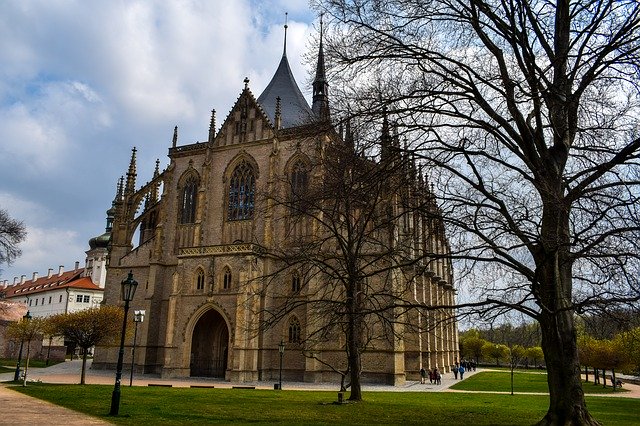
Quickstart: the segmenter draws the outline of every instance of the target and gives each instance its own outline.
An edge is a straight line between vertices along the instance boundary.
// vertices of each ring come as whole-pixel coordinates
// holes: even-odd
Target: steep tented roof
[[[298,126],[309,122],[313,116],[312,111],[300,90],[295,80],[289,65],[285,52],[273,77],[268,85],[257,100],[271,121],[275,123],[276,104],[276,100],[279,96],[281,107],[281,127],[286,128]]]

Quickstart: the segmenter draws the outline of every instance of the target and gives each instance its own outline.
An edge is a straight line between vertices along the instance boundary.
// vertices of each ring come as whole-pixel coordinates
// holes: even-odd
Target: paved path
[[[245,386],[253,386],[257,389],[272,389],[277,380],[275,376],[272,380],[238,383],[232,383],[220,379],[204,378],[194,378],[164,379],[152,374],[134,375],[133,386],[147,386],[151,384],[158,384],[171,385],[175,387],[206,386],[214,386],[218,388],[229,388],[240,385]],[[80,382],[81,360],[63,362],[47,368],[29,368],[28,381],[39,381],[47,383],[76,384]],[[428,383],[422,384],[416,381],[409,381],[404,385],[399,386],[363,384],[363,391],[429,392],[440,392],[447,389],[456,382],[452,373],[444,373],[442,377],[442,385],[437,385]],[[88,360],[85,382],[89,384],[100,384],[113,385],[115,380],[115,372],[111,370],[91,370],[91,360]],[[284,380],[282,389],[317,390],[338,391],[339,386],[334,383],[317,383],[289,382]],[[129,387],[130,373],[125,368],[121,383],[123,387]],[[8,381],[13,379],[13,373],[0,374],[0,381]],[[470,377],[475,372],[465,372],[465,378]]]
[[[57,425],[73,426],[96,425],[109,425],[109,423],[93,417],[34,398],[12,390],[10,386],[0,385],[0,407],[2,407],[2,413],[0,417],[0,425],[25,426],[42,425],[59,426]]]

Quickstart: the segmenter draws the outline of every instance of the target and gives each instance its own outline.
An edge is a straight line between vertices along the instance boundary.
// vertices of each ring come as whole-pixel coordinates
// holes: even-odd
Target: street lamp
[[[20,366],[22,355],[23,348],[24,338],[21,338],[21,342],[18,357],[16,370],[14,376],[14,381],[18,381],[20,376]],[[23,316],[23,320],[30,320],[32,317],[29,311],[27,311],[27,313]]]
[[[280,357],[279,372],[279,390],[282,390],[282,371],[283,357],[285,349],[285,345],[283,341],[282,339],[278,347]]]
[[[131,364],[130,381],[130,387],[132,386],[135,355],[138,323],[144,322],[145,310],[134,310],[134,319],[135,327],[133,344]]]
[[[124,344],[126,331],[128,308],[129,310],[129,302],[133,299],[138,282],[134,280],[132,271],[130,271],[126,279],[121,282],[121,295],[124,302],[124,314],[119,353],[117,364],[115,383],[114,389],[112,393],[112,397],[110,415],[118,415],[119,411],[120,395],[120,383],[122,374],[124,350]]]

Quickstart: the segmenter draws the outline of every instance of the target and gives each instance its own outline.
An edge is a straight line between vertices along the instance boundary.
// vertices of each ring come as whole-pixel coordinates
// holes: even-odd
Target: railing
[[[259,254],[261,251],[258,245],[250,243],[243,243],[239,244],[214,245],[212,246],[188,247],[179,249],[178,256],[198,256],[213,255],[236,254]]]

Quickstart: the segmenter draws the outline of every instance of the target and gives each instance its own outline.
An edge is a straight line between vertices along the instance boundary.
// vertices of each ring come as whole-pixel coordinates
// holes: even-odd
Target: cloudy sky
[[[217,110],[218,127],[244,86],[243,79],[249,76],[251,89],[257,98],[273,75],[282,54],[284,15],[288,12],[288,33],[287,56],[303,93],[310,95],[309,74],[312,70],[301,57],[313,50],[310,35],[316,31],[317,21],[306,0],[38,0],[7,0],[0,3],[0,207],[25,223],[29,235],[21,247],[23,255],[10,266],[1,265],[0,280],[13,281],[14,276],[42,274],[61,265],[70,270],[76,260],[83,263],[89,239],[104,232],[106,211],[114,197],[118,178],[126,172],[132,147],[138,148],[138,186],[150,179],[157,158],[163,169],[168,163],[167,153],[175,125],[179,127],[179,146],[207,139],[211,108]]]

